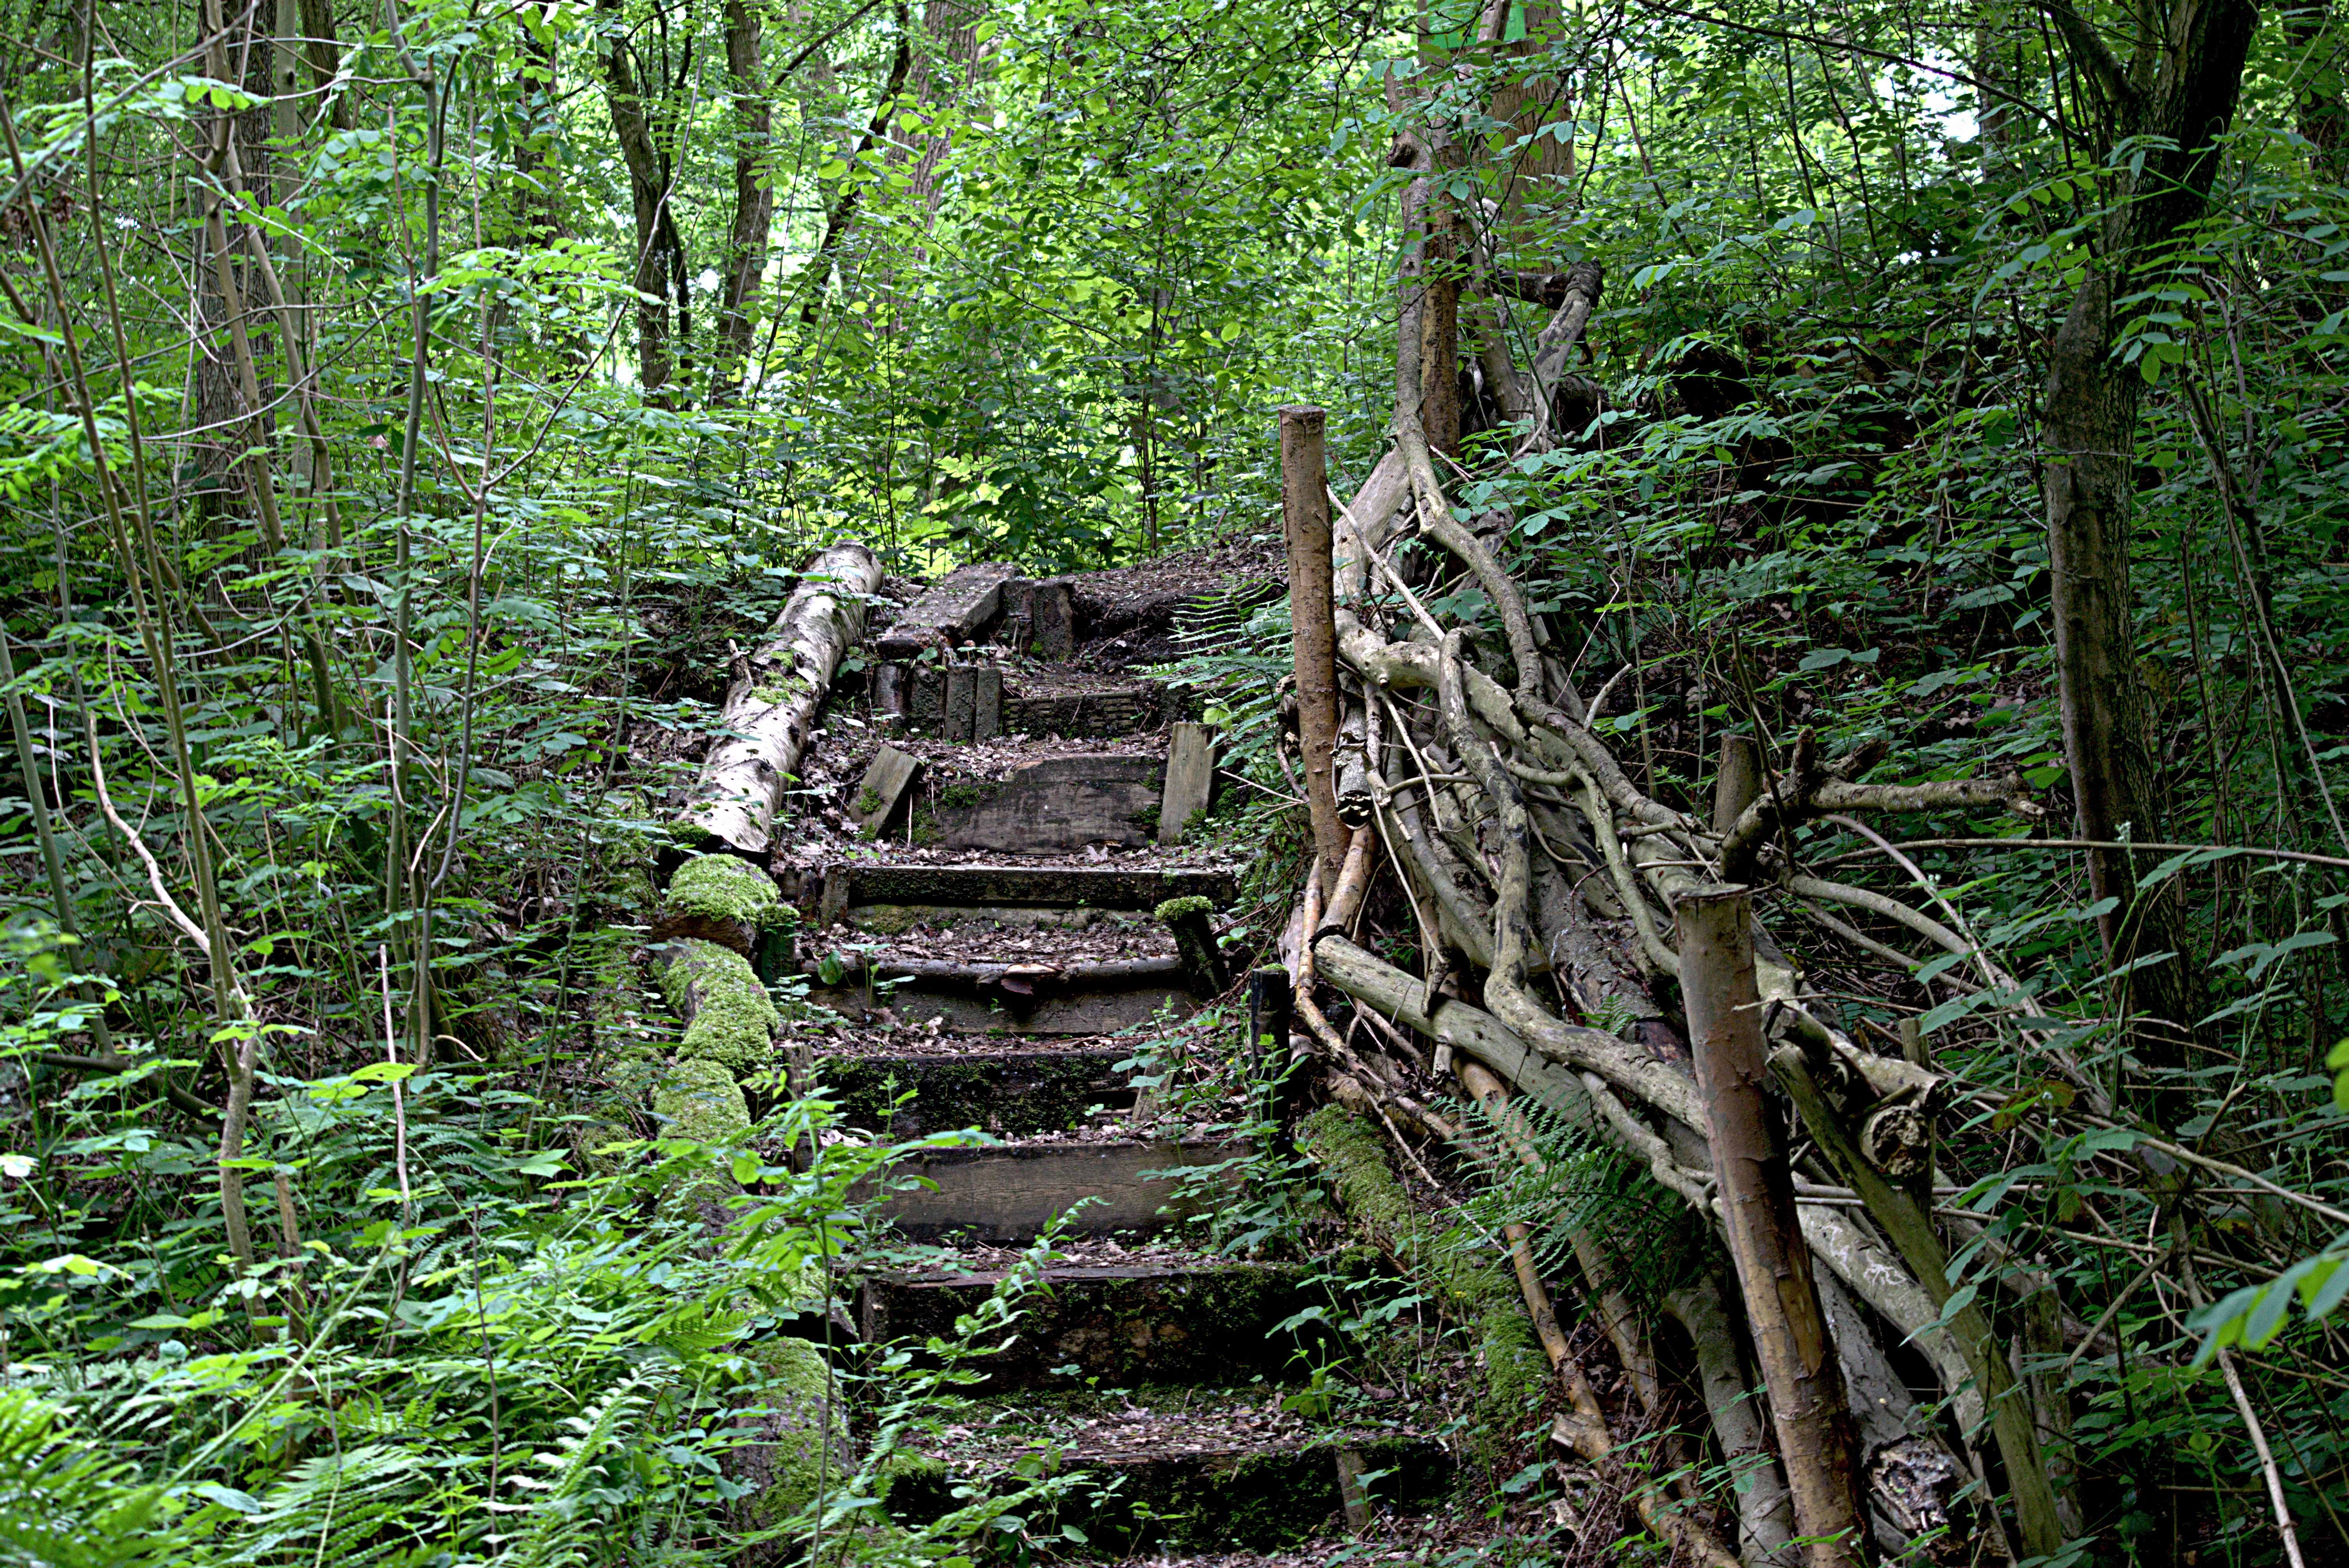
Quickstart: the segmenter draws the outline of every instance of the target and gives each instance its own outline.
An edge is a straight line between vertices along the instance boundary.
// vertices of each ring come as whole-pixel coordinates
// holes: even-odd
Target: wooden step
[[[1279,1408],[1286,1390],[1277,1387],[1222,1398],[1187,1394],[1137,1406],[1120,1394],[1045,1408],[1030,1402],[980,1405],[914,1446],[927,1464],[892,1486],[889,1511],[910,1522],[937,1517],[952,1505],[955,1483],[1010,1487],[1012,1468],[1025,1456],[1041,1456],[1053,1470],[1087,1473],[1097,1484],[1074,1491],[1051,1518],[1030,1521],[1030,1534],[1054,1537],[1064,1524],[1078,1525],[1089,1553],[1115,1559],[1154,1548],[1271,1550],[1293,1546],[1342,1525],[1339,1455],[1350,1455],[1357,1472],[1384,1472],[1368,1489],[1374,1508],[1418,1511],[1442,1501],[1453,1466],[1440,1441],[1400,1423],[1335,1426],[1308,1420]]]
[[[1203,895],[1220,906],[1237,896],[1236,872],[1219,867],[1032,865],[997,863],[858,863],[836,867],[832,873],[847,879],[847,905],[1019,905],[1148,910],[1169,899]]]
[[[893,1048],[885,1038],[831,1056],[818,1067],[818,1077],[850,1124],[902,1140],[934,1132],[974,1127],[1000,1137],[1019,1137],[1081,1128],[1095,1106],[1130,1109],[1134,1092],[1113,1067],[1133,1055],[1132,1044],[1085,1045],[1073,1048],[1004,1047],[988,1041],[960,1041],[920,1049]],[[910,1090],[914,1099],[900,1107],[895,1100]]]
[[[967,1364],[988,1378],[975,1392],[993,1394],[1018,1388],[1068,1388],[1091,1378],[1098,1387],[1216,1383],[1299,1376],[1298,1358],[1317,1350],[1323,1362],[1336,1357],[1334,1338],[1315,1326],[1276,1334],[1278,1325],[1329,1297],[1304,1285],[1305,1265],[1222,1262],[1177,1256],[1116,1264],[1055,1264],[1043,1271],[1040,1286],[1023,1300],[1015,1340],[1008,1349]],[[1009,1271],[992,1267],[953,1272],[896,1273],[867,1279],[861,1292],[860,1318],[866,1345],[952,1337],[957,1315],[972,1312],[1001,1284]]]
[[[1040,759],[1014,769],[1003,779],[959,779],[942,785],[926,809],[946,848],[1019,854],[1048,854],[1081,850],[1093,844],[1136,849],[1155,840],[1164,774],[1164,759],[1148,756],[1081,754]]]
[[[898,960],[883,954],[870,961],[870,982],[859,969],[840,984],[811,987],[807,1000],[853,1021],[876,1020],[885,1010],[896,1022],[919,1025],[936,1020],[943,1030],[964,1035],[1011,1037],[1075,1037],[1113,1034],[1162,1017],[1176,1022],[1195,1013],[1201,1004],[1186,985],[1179,961],[1171,955],[1062,965],[980,963],[962,965],[924,960]]]
[[[882,1214],[906,1238],[922,1243],[963,1238],[988,1243],[1023,1243],[1036,1239],[1056,1217],[1067,1215],[1064,1233],[1075,1236],[1154,1233],[1205,1212],[1210,1202],[1204,1194],[1178,1199],[1175,1181],[1145,1173],[1236,1162],[1248,1152],[1246,1145],[1229,1142],[1071,1139],[936,1150],[899,1170],[929,1184],[891,1193],[882,1204]],[[1233,1167],[1206,1178],[1215,1192],[1237,1191],[1240,1173]]]

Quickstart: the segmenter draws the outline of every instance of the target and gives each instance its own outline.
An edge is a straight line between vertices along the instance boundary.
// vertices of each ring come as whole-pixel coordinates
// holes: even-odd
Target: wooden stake
[[[1761,791],[1761,775],[1758,745],[1753,737],[1731,735],[1723,738],[1713,797],[1713,829],[1716,834],[1726,834]]]
[[[1806,1562],[1813,1568],[1858,1568],[1863,1545],[1853,1424],[1796,1216],[1789,1163],[1771,1127],[1764,1097],[1764,1058],[1747,891],[1733,886],[1683,894],[1677,908],[1681,975],[1696,1069],[1732,1253],[1762,1367]]]
[[[1283,407],[1279,411],[1281,466],[1292,622],[1292,644],[1309,809],[1321,880],[1329,887],[1338,875],[1350,837],[1338,815],[1335,794],[1334,758],[1340,718],[1336,669],[1330,525],[1327,496],[1324,440],[1325,411],[1312,407]]]

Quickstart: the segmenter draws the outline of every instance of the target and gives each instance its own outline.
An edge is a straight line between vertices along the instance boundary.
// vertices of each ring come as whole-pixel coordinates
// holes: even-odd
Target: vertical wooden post
[[[1765,1069],[1747,892],[1735,886],[1682,895],[1676,911],[1683,997],[1732,1254],[1763,1370],[1800,1535],[1809,1568],[1857,1568],[1863,1547],[1857,1477],[1857,1443],[1841,1377],[1798,1227],[1789,1163],[1770,1125],[1763,1092]]]
[[[1339,725],[1339,696],[1336,676],[1332,564],[1324,443],[1325,411],[1313,407],[1283,407],[1279,411],[1281,469],[1292,624],[1292,648],[1299,711],[1299,726],[1319,874],[1325,887],[1334,885],[1350,838],[1337,814],[1333,762]]]
[[[1753,737],[1729,735],[1723,738],[1714,789],[1712,823],[1715,834],[1726,833],[1761,791],[1761,773],[1758,745]]]

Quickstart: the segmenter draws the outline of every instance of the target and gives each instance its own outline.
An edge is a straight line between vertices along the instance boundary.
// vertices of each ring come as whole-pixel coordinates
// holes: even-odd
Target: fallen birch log
[[[686,834],[754,857],[768,853],[782,791],[804,751],[815,716],[844,652],[863,635],[866,598],[879,588],[883,570],[877,555],[862,544],[847,543],[827,548],[812,559],[764,643],[738,666],[720,716],[720,732],[680,819]]]

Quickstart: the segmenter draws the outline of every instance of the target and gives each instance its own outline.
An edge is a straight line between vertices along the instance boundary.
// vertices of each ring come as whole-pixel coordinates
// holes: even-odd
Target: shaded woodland
[[[1185,1244],[1325,1293],[1286,1322],[1268,1408],[1330,1440],[1383,1420],[1442,1456],[1441,1486],[1339,1459],[1329,1528],[1262,1562],[2314,1563],[2349,1560],[2349,67],[2326,5],[1548,3],[524,0],[516,5],[12,0],[0,12],[0,675],[8,718],[0,792],[0,1554],[22,1563],[1018,1563],[1116,1555],[1081,1467],[1028,1453],[975,1483],[934,1456],[968,1438],[978,1380],[1052,1311],[1056,1228],[1008,1250],[984,1302],[887,1345],[850,1310],[886,1267],[888,1182],[988,1133],[905,1125],[895,1078],[851,1088],[855,989],[971,978],[968,953],[900,963],[843,923],[857,868],[916,861],[997,782],[945,783],[990,735],[950,698],[1052,714],[1054,663],[1125,693],[1160,761],[1213,737],[1214,804],[1131,834],[1236,890],[1157,903],[1175,975],[1205,1005],[1115,1030],[1123,1124],[1233,1148],[1228,1186],[1185,1186]],[[956,630],[908,630],[951,572],[985,562],[998,687],[971,685]],[[979,976],[1022,1008],[1049,962]]]

